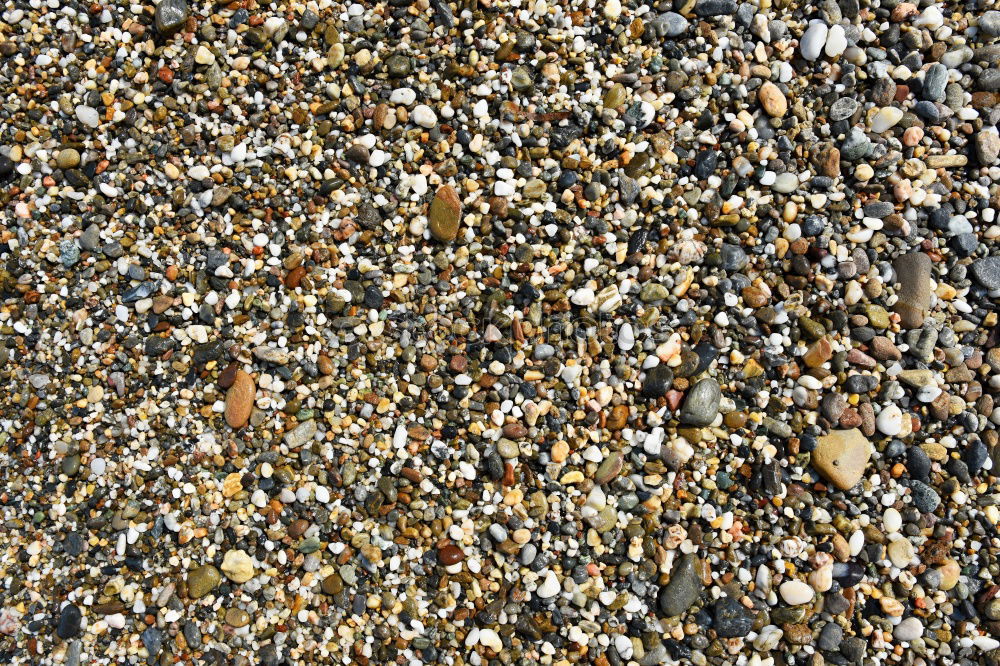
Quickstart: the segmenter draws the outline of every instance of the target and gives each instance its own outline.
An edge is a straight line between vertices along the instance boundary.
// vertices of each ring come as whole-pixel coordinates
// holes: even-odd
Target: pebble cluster
[[[489,0],[80,2],[76,0],[10,0],[0,11],[0,613],[2,664],[450,665],[977,664],[1000,660],[1000,403],[1000,12],[984,0],[748,0]]]

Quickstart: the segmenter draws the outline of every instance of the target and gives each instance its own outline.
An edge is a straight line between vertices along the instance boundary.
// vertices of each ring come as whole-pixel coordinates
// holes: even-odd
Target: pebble
[[[897,293],[898,299],[893,310],[900,315],[900,325],[905,328],[920,328],[930,307],[931,299],[931,271],[932,263],[929,257],[924,253],[916,252],[900,256],[894,261],[893,266],[901,286]]]
[[[428,216],[430,233],[438,240],[442,242],[450,242],[456,239],[460,227],[462,212],[462,205],[457,193],[450,185],[444,185],[437,192],[431,204]]]
[[[428,129],[436,126],[438,121],[437,115],[434,112],[429,106],[421,104],[416,106],[412,112],[412,116],[413,122],[420,126]]]
[[[893,630],[893,636],[896,640],[908,642],[916,640],[922,636],[924,632],[924,626],[918,617],[909,617],[900,622]]]
[[[859,429],[852,428],[847,430],[835,430],[819,439],[812,454],[812,463],[823,476],[838,488],[846,490],[854,487],[864,474],[872,455],[872,445]]]
[[[176,31],[187,19],[189,15],[189,9],[186,0],[160,0],[156,5],[154,16],[155,26],[158,31],[165,34]]]
[[[902,120],[904,113],[901,109],[891,106],[887,106],[880,109],[872,118],[870,122],[871,131],[877,134],[883,133],[896,126]]]
[[[783,601],[788,604],[794,606],[806,604],[810,603],[814,598],[815,594],[812,588],[807,584],[798,580],[789,580],[782,583],[779,587],[779,593]]]
[[[245,551],[233,549],[227,552],[220,567],[223,574],[230,580],[237,583],[243,583],[251,579],[254,575],[254,568],[252,560]]]
[[[809,26],[800,39],[799,47],[803,58],[810,61],[814,61],[820,57],[827,40],[829,29],[826,23],[820,20],[815,20],[810,22]]]
[[[296,449],[303,446],[308,442],[312,441],[318,429],[315,420],[309,420],[300,424],[285,434],[284,439],[285,444],[291,449]]]
[[[712,378],[705,378],[696,383],[691,389],[685,398],[680,414],[681,423],[697,426],[706,426],[711,424],[718,415],[721,398],[721,390],[717,381]]]
[[[188,595],[193,599],[198,599],[205,596],[214,590],[218,586],[221,581],[221,576],[217,568],[211,565],[207,564],[195,568],[190,571],[187,576],[187,587]]]
[[[990,290],[1000,289],[1000,255],[982,258],[977,260],[971,264],[971,274],[977,283]]]
[[[256,393],[256,387],[251,376],[242,370],[237,370],[234,378],[226,393],[225,406],[225,415],[226,421],[232,428],[237,429],[246,425],[250,417]]]
[[[725,638],[744,637],[750,633],[755,619],[754,614],[737,600],[730,597],[724,597],[716,602],[714,609],[714,618],[713,627],[719,636]]]
[[[661,613],[666,617],[675,617],[684,613],[699,599],[703,586],[701,581],[696,572],[697,557],[693,554],[682,555],[674,564],[671,570],[669,582],[659,590],[658,603]]]
[[[904,416],[899,407],[895,405],[889,405],[881,410],[876,418],[876,426],[881,433],[888,436],[895,436],[902,432]]]
[[[82,622],[82,612],[79,607],[73,604],[66,604],[62,609],[59,616],[56,633],[60,639],[69,639],[75,637],[80,633]]]
[[[773,117],[783,117],[786,113],[788,108],[786,97],[778,87],[770,82],[765,82],[761,87],[758,93],[758,97],[764,110]]]

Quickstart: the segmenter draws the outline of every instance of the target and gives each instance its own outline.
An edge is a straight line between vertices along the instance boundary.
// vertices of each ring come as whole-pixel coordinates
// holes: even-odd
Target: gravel
[[[8,3],[0,12],[0,375],[7,388],[0,415],[0,662],[16,664],[598,664],[992,664],[1000,653],[996,464],[1000,450],[1000,132],[1000,15],[990,3],[584,2],[573,0],[270,3],[163,0],[142,4]]]

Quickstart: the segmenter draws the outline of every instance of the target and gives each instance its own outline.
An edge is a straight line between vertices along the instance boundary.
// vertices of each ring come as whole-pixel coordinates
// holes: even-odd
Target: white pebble
[[[828,57],[835,58],[843,54],[848,45],[844,28],[839,24],[831,27],[826,38],[825,53]]]
[[[871,121],[871,130],[875,133],[882,133],[893,127],[900,122],[903,117],[904,113],[900,108],[888,106],[881,109],[874,115]]]
[[[897,509],[890,507],[883,514],[883,525],[885,532],[890,533],[898,532],[902,524],[902,517]]]
[[[436,126],[437,122],[437,117],[433,110],[428,105],[417,105],[412,112],[411,117],[412,121],[418,126],[426,128],[432,128]]]
[[[97,110],[92,107],[84,105],[80,105],[76,107],[76,115],[79,121],[85,125],[92,128],[97,128],[99,124],[99,114]]]
[[[893,631],[893,637],[900,641],[912,641],[922,636],[924,629],[923,625],[919,618],[911,616],[898,624]]]
[[[619,349],[623,351],[628,351],[634,348],[635,342],[634,332],[631,324],[626,323],[620,328],[617,341]]]
[[[790,605],[801,605],[811,602],[814,597],[814,591],[809,585],[799,580],[790,580],[781,584],[779,588],[779,592],[783,600]]]
[[[803,58],[812,61],[818,59],[827,40],[828,29],[827,25],[821,20],[814,20],[803,35],[800,41],[800,50]]]
[[[893,436],[897,435],[902,431],[903,419],[903,414],[899,407],[893,405],[889,405],[880,412],[876,419],[876,425],[879,431],[888,436]]]
[[[536,590],[536,595],[540,598],[545,599],[552,598],[560,592],[561,587],[555,573],[550,570],[547,574],[546,577]]]
[[[576,290],[570,300],[576,305],[584,307],[591,305],[595,302],[596,296],[593,290],[588,288],[583,288]]]
[[[410,88],[397,88],[391,93],[389,101],[394,104],[400,104],[406,106],[414,103],[416,98],[416,92]]]

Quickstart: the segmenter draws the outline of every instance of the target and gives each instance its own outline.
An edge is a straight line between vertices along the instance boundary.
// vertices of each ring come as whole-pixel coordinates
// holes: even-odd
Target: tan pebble
[[[256,392],[256,386],[251,376],[243,370],[237,370],[233,383],[227,391],[225,402],[225,420],[233,428],[240,428],[246,425],[249,419],[252,409]]]
[[[244,489],[241,482],[243,476],[238,472],[233,472],[226,476],[223,482],[222,492],[224,497],[230,498]]]
[[[222,573],[228,578],[234,582],[239,583],[244,583],[254,576],[254,570],[253,563],[249,555],[245,551],[233,549],[227,552],[222,563],[221,568]]]
[[[842,490],[850,489],[860,480],[868,464],[872,450],[871,444],[861,431],[856,428],[846,430],[836,430],[820,438],[812,455],[812,463],[826,479]]]
[[[760,88],[758,92],[758,99],[766,112],[773,117],[782,117],[787,113],[788,106],[787,100],[783,92],[774,84],[770,82],[765,82]]]
[[[553,462],[562,463],[567,459],[569,451],[569,445],[564,441],[559,441],[552,445],[550,454]]]

